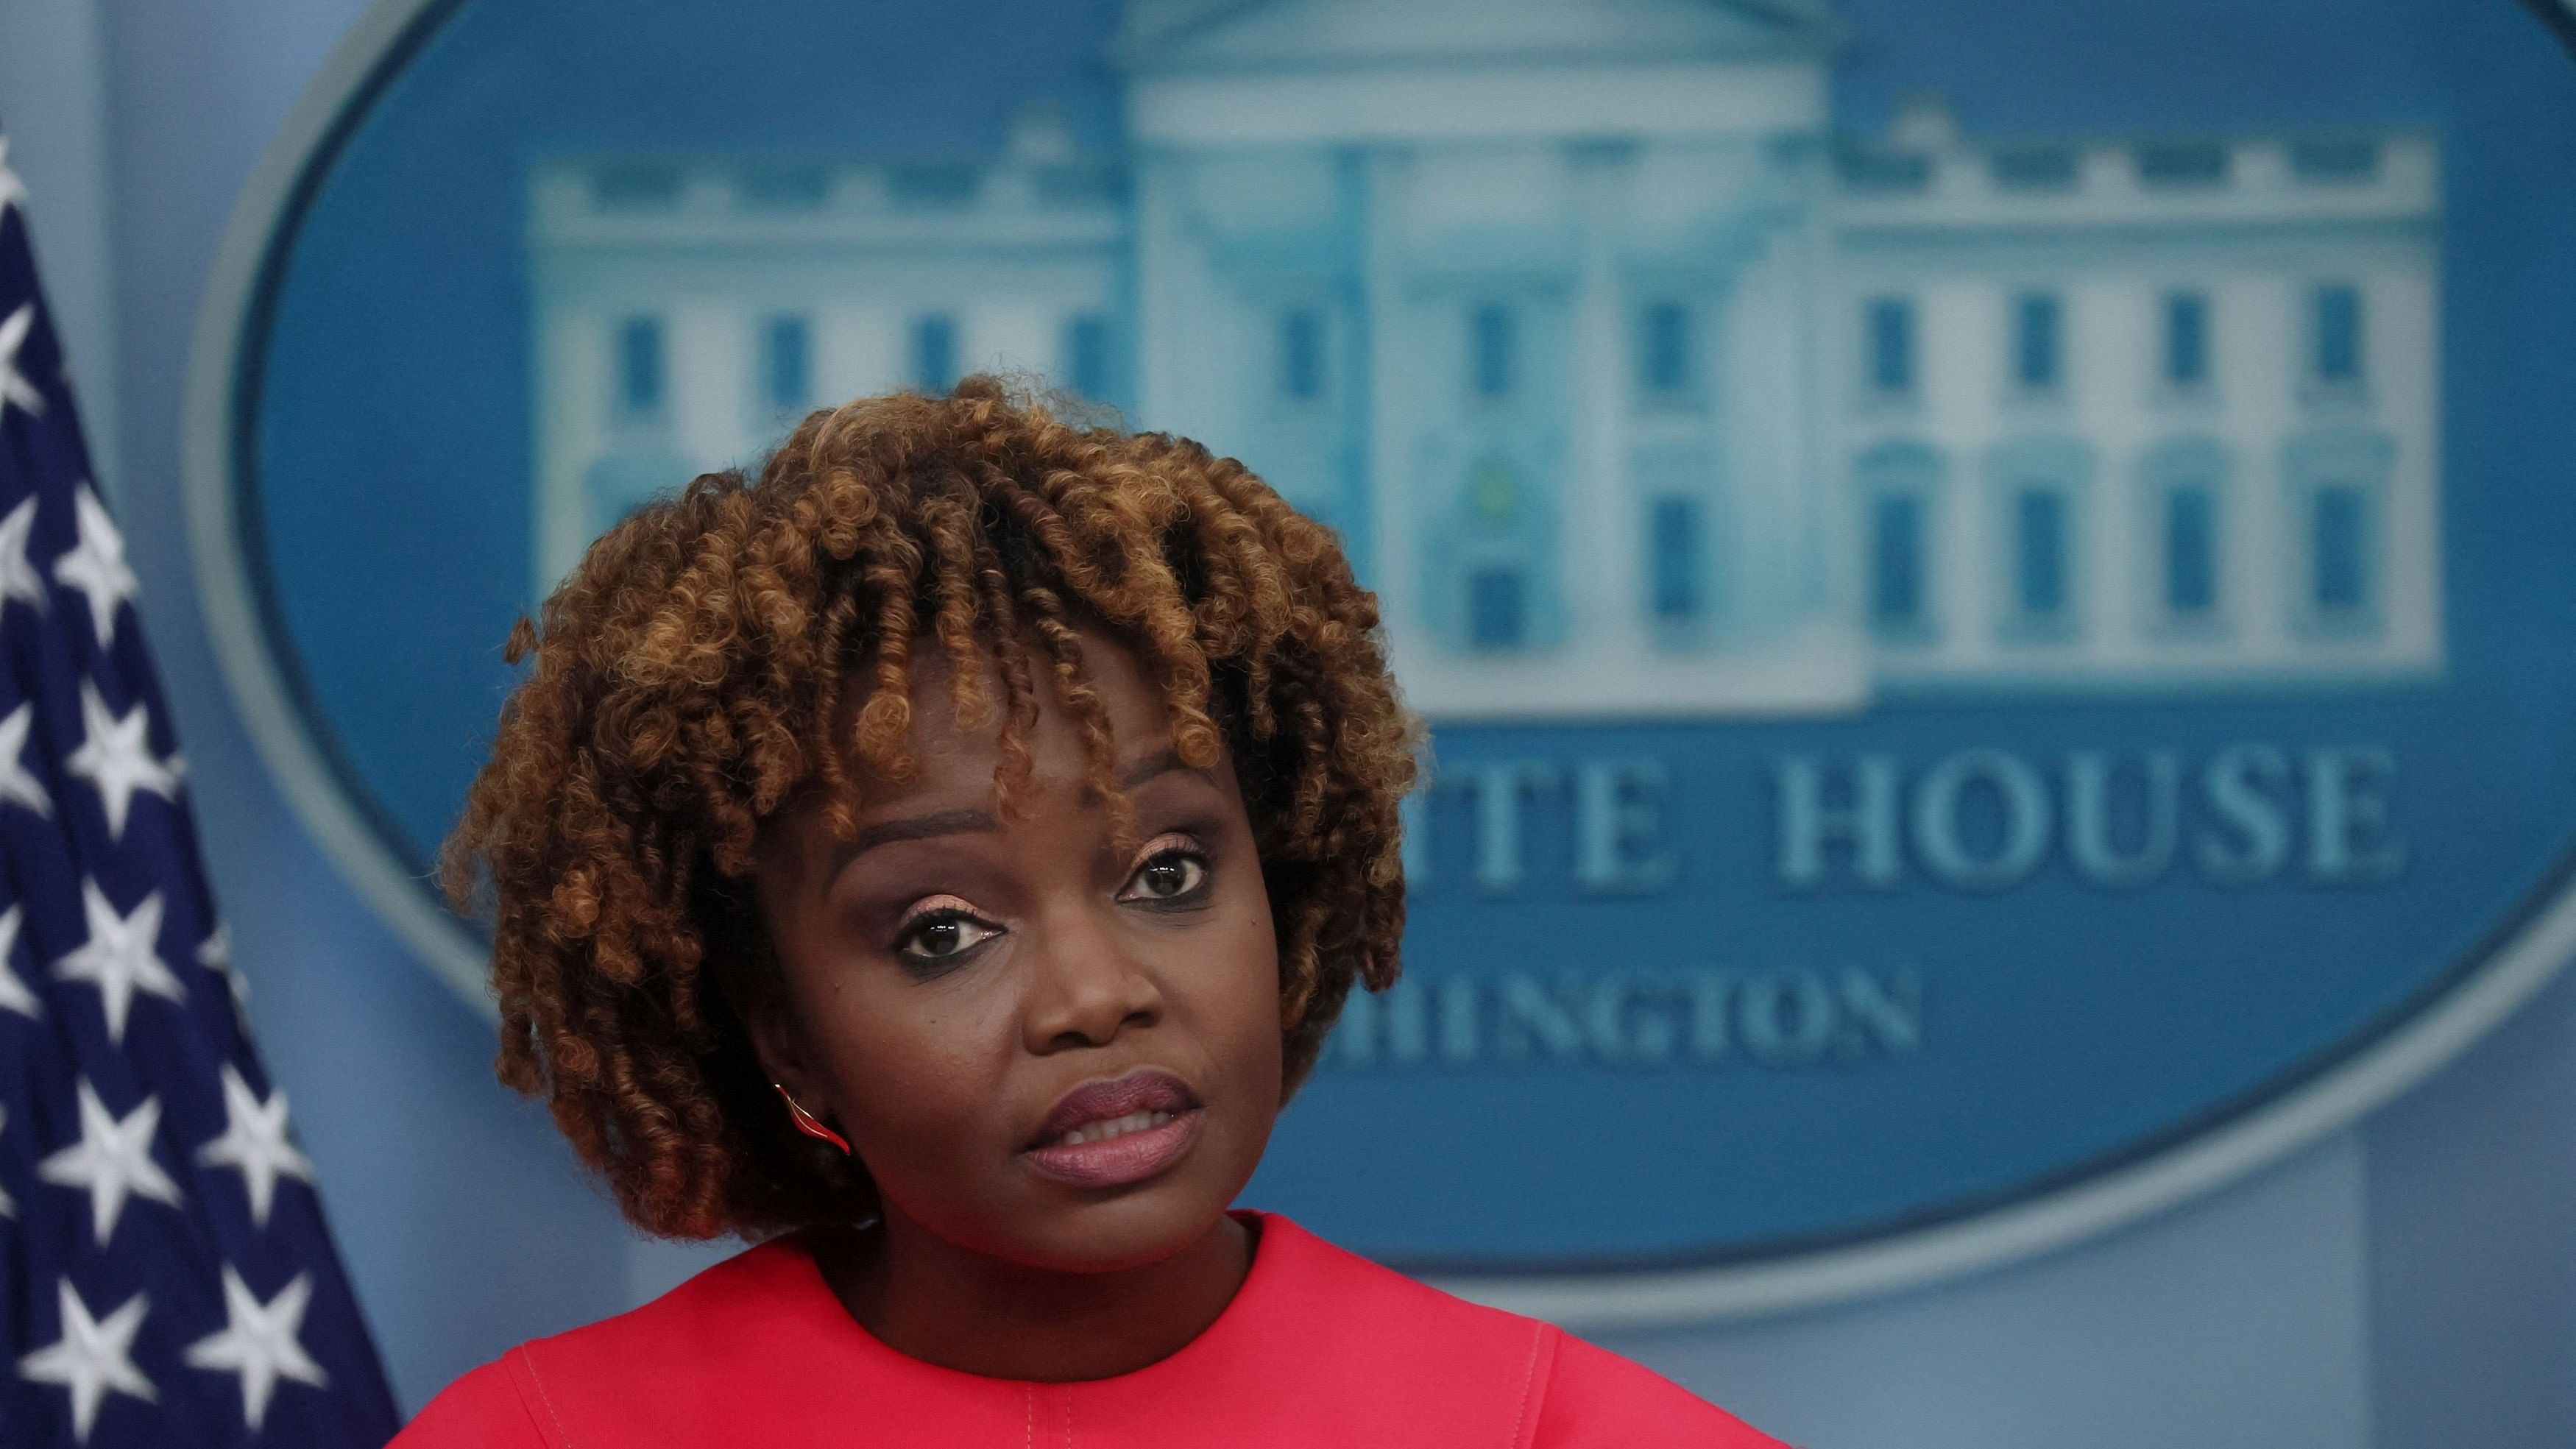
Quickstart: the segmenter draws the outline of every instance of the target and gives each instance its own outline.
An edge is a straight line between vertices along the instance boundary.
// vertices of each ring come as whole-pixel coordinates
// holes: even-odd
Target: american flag
[[[0,134],[0,1316],[0,1446],[381,1446],[397,1427],[389,1392],[333,1249],[282,1095],[267,1080],[240,1012],[242,995],[200,866],[175,742],[132,606],[138,582],[91,477],[57,341],[36,286],[21,187]]]

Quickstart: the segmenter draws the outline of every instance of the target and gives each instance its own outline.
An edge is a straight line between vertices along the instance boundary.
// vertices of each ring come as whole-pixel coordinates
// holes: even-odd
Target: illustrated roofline
[[[1840,137],[1833,147],[1833,225],[1847,234],[2028,227],[2167,229],[2207,224],[2423,222],[2440,214],[2441,166],[2435,141],[2422,131],[2261,133],[2216,139],[1987,140],[1948,136],[1926,145],[1882,138]],[[1131,180],[1125,158],[1110,152],[1063,152],[879,159],[557,154],[537,160],[530,173],[530,235],[541,244],[679,245],[694,240],[931,240],[1000,225],[1029,242],[1112,242],[1126,233]]]

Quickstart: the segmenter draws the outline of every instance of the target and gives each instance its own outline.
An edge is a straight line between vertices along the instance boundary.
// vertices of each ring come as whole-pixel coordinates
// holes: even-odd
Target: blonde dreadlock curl
[[[615,526],[508,645],[511,662],[530,661],[443,859],[450,896],[492,911],[502,1080],[549,1103],[555,1120],[641,1228],[672,1236],[770,1232],[848,1216],[874,1192],[856,1163],[795,1134],[767,1087],[741,1019],[774,999],[775,963],[747,879],[764,824],[792,799],[820,797],[837,832],[854,828],[850,760],[897,780],[909,775],[910,678],[917,653],[937,649],[955,663],[951,704],[965,728],[999,724],[1002,808],[1029,787],[1037,689],[1051,688],[1080,728],[1088,775],[1123,833],[1133,825],[1114,775],[1109,719],[1084,670],[1077,624],[1100,620],[1135,646],[1166,699],[1174,750],[1196,767],[1230,751],[1258,842],[1278,933],[1286,1087],[1301,1083],[1355,980],[1380,990],[1395,979],[1404,909],[1397,804],[1414,780],[1415,727],[1399,705],[1378,641],[1378,611],[1327,530],[1296,512],[1242,465],[1180,438],[1073,426],[987,377],[972,377],[944,399],[901,393],[811,414],[751,481],[738,472],[709,473]]]

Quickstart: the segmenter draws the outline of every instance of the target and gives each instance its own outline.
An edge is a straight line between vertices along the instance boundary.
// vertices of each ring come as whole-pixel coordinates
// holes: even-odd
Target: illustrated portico
[[[1811,711],[1858,705],[1867,686],[1860,630],[1833,605],[1816,372],[1824,323],[1826,60],[1837,34],[1825,17],[1792,8],[1675,3],[1619,6],[1305,0],[1249,7],[1135,6],[1117,52],[1126,69],[1139,283],[1139,413],[1161,427],[1232,441],[1294,500],[1340,526],[1384,602],[1399,673],[1415,702],[1438,713]]]

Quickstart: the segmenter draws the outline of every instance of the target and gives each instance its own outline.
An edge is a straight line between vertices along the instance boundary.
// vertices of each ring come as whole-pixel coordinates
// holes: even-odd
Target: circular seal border
[[[364,899],[433,973],[490,1021],[499,1017],[488,979],[488,942],[441,903],[426,872],[393,843],[399,837],[357,772],[318,723],[300,663],[280,642],[288,637],[267,580],[256,515],[240,506],[244,490],[256,488],[252,431],[239,425],[256,412],[269,323],[289,244],[344,145],[376,97],[465,0],[374,0],[315,74],[246,184],[218,245],[192,338],[181,432],[182,487],[201,603],[222,672],[255,745],[298,816]]]
[[[2351,1041],[2167,1133],[1993,1198],[1811,1244],[1778,1244],[1720,1263],[1641,1270],[1440,1276],[1441,1286],[1478,1301],[1586,1330],[1712,1322],[1861,1299],[2023,1260],[2153,1216],[2283,1159],[2423,1081],[2541,990],[2576,954],[2576,858],[2568,859],[2475,949]],[[344,144],[379,93],[466,0],[375,0],[317,73],[246,186],[220,244],[193,336],[182,436],[189,533],[208,627],[239,712],[280,788],[327,855],[430,971],[488,1019],[497,1019],[481,935],[445,908],[316,716],[262,570],[257,518],[239,504],[256,482],[251,435],[269,322],[288,246]],[[2524,0],[2546,25],[2576,49],[2576,0]]]

